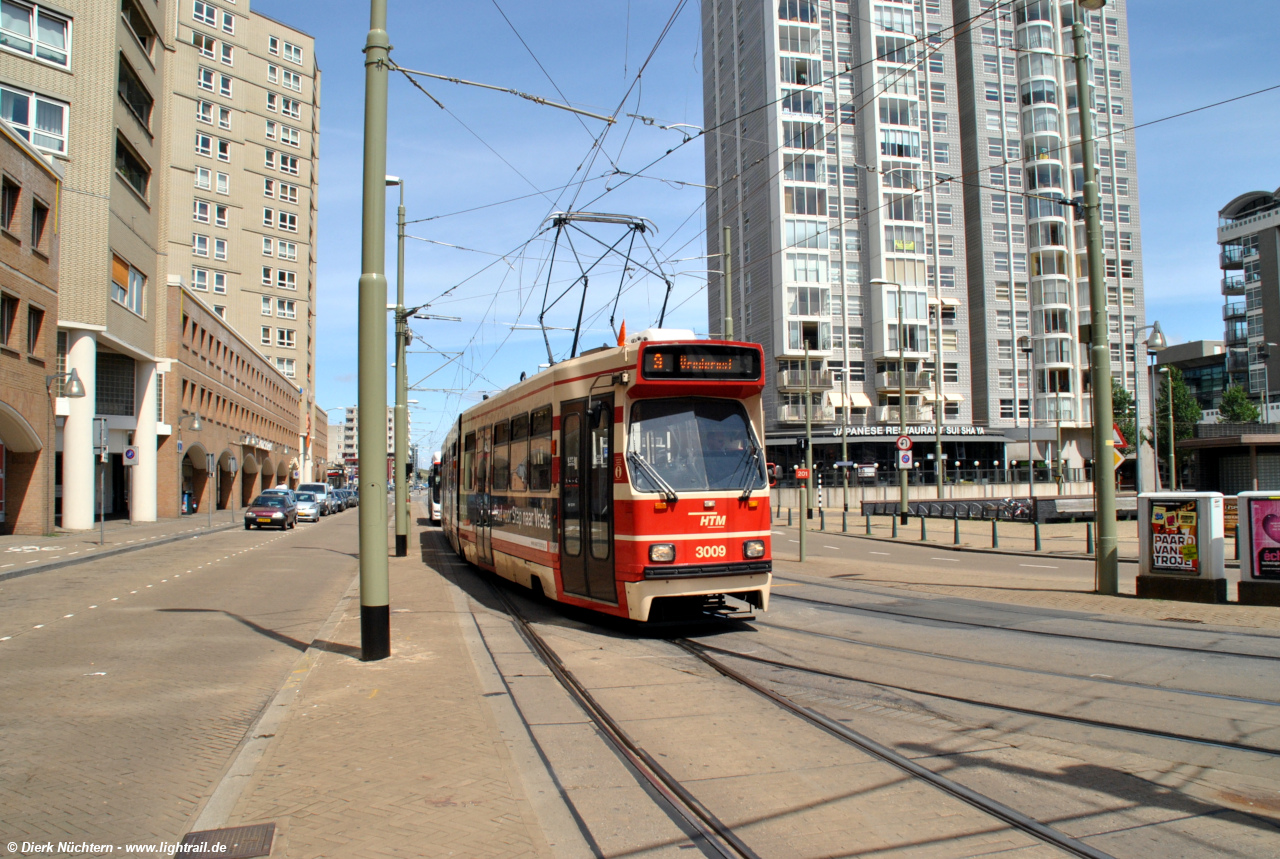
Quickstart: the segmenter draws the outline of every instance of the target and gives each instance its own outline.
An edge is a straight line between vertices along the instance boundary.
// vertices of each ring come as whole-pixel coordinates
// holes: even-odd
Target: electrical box
[[[1137,589],[1139,597],[1205,602],[1223,602],[1226,598],[1224,543],[1223,494],[1215,492],[1160,492],[1139,495],[1139,571]]]
[[[1239,572],[1238,601],[1244,604],[1280,606],[1280,491],[1247,491],[1238,494],[1237,538],[1239,549]]]

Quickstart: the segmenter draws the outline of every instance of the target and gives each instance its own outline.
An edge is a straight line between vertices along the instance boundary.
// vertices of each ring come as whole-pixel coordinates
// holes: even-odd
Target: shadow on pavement
[[[319,649],[347,656],[359,660],[362,652],[360,647],[341,643],[318,639],[308,643],[264,627],[242,616],[226,610],[194,608],[164,608],[157,611],[168,613],[198,613],[221,614],[232,619],[257,633],[301,652],[305,652],[308,648],[313,646]]]

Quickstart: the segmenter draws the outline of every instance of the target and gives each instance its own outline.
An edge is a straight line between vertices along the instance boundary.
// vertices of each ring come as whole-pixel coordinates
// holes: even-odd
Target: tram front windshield
[[[742,403],[735,400],[694,398],[642,400],[632,404],[628,443],[628,456],[633,487],[642,492],[681,491],[711,491],[761,489],[766,485],[763,456]]]

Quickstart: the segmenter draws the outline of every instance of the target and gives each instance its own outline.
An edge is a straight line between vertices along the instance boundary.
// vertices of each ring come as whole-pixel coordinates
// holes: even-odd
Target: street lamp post
[[[53,387],[56,382],[65,380],[66,383],[61,395],[70,398],[82,398],[86,396],[86,391],[76,369],[72,368],[70,372],[66,373],[47,375],[45,379],[47,392],[51,398],[48,421],[47,448],[47,474],[46,521],[45,534],[54,533],[54,523],[56,452],[54,419],[55,405],[53,401]]]
[[[181,516],[182,482],[182,463],[186,456],[186,453],[183,446],[182,429],[184,421],[191,421],[189,429],[194,432],[201,432],[204,427],[198,413],[192,414],[183,414],[179,416],[176,426],[178,431],[178,482],[179,504],[179,512]]]
[[[1028,368],[1028,462],[1029,473],[1028,477],[1029,497],[1034,498],[1034,455],[1033,444],[1035,377],[1034,350],[1030,336],[1024,336],[1018,340],[1018,348],[1027,356]]]
[[[1262,420],[1263,424],[1270,424],[1269,399],[1269,368],[1270,348],[1279,345],[1273,342],[1266,342],[1261,345],[1257,352],[1257,356],[1262,362],[1264,374],[1264,387],[1263,396],[1264,404]]]
[[[1178,486],[1176,466],[1176,429],[1174,421],[1174,410],[1173,401],[1172,378],[1169,367],[1161,367],[1158,372],[1164,377],[1169,409],[1169,443],[1170,447],[1169,466],[1169,479],[1171,491],[1177,491]],[[1159,418],[1153,414],[1153,423]]]
[[[1115,481],[1109,470],[1114,443],[1112,436],[1113,414],[1110,385],[1111,376],[1108,315],[1093,115],[1094,98],[1088,39],[1082,10],[1097,11],[1106,6],[1106,0],[1077,0],[1078,9],[1072,27],[1084,179],[1083,198],[1090,294],[1090,371],[1092,382],[1092,442],[1094,466],[1095,512],[1097,535],[1095,558],[1096,587],[1100,594],[1115,595],[1118,591],[1118,570]]]
[[[407,423],[407,369],[406,365],[407,335],[407,321],[404,303],[405,284],[404,261],[405,227],[404,179],[388,175],[385,180],[387,186],[399,186],[399,205],[397,211],[397,296],[395,308],[395,398],[393,435],[394,441],[394,489],[395,553],[397,557],[405,557],[407,553],[408,529],[408,500],[405,483],[408,438]]]
[[[1135,463],[1136,475],[1136,491],[1141,494],[1145,489],[1143,480],[1142,453],[1142,398],[1135,396],[1135,426],[1137,458]],[[1154,356],[1168,345],[1159,322],[1155,321],[1150,325],[1137,329],[1134,333],[1135,345],[1139,335],[1146,331],[1152,331],[1146,342],[1146,351],[1149,356]],[[1153,484],[1154,489],[1159,489],[1158,464],[1156,468],[1156,479]],[[1152,387],[1151,394],[1154,398],[1154,370],[1151,371]],[[1135,366],[1135,395],[1138,390]]]

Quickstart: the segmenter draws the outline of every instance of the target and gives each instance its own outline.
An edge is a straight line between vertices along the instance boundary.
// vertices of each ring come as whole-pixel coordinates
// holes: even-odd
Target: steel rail
[[[646,751],[608,714],[518,610],[503,588],[486,579],[489,587],[506,608],[518,633],[623,757],[655,790],[682,819],[725,859],[762,859],[748,846],[722,821],[695,797],[651,755]]]
[[[1143,728],[1081,717],[1063,715],[1010,705],[994,703],[880,681],[870,680],[836,672],[751,655],[697,642],[696,647],[758,664],[913,694],[917,694],[944,700],[1029,716],[1183,742],[1252,753],[1258,753],[1273,757],[1280,755],[1280,749],[1209,739],[1155,729]]]
[[[1120,645],[1185,652],[1203,656],[1207,655],[1273,661],[1280,661],[1280,656],[1209,649],[1178,645],[1105,638],[1042,630],[1036,630],[970,621],[928,616],[808,598],[785,594],[774,594],[774,598],[856,612],[869,613],[907,619],[921,620],[936,623],[987,629],[1029,635],[1077,640]]]
[[[1092,683],[1115,685],[1146,690],[1272,707],[1280,707],[1280,701],[1245,697],[1232,695],[1156,685],[1107,677],[1088,676],[1015,665],[879,643],[874,643],[836,634],[790,626],[773,622],[756,620],[752,625],[851,644],[855,646],[901,653],[954,662]]]
[[[784,696],[761,685],[705,653],[707,646],[681,639],[673,642],[721,674],[743,685],[792,714],[909,774],[1037,839],[1084,859],[1115,859],[1112,855],[1092,847],[1012,808],[928,769],[885,746],[813,710],[796,704]]]

